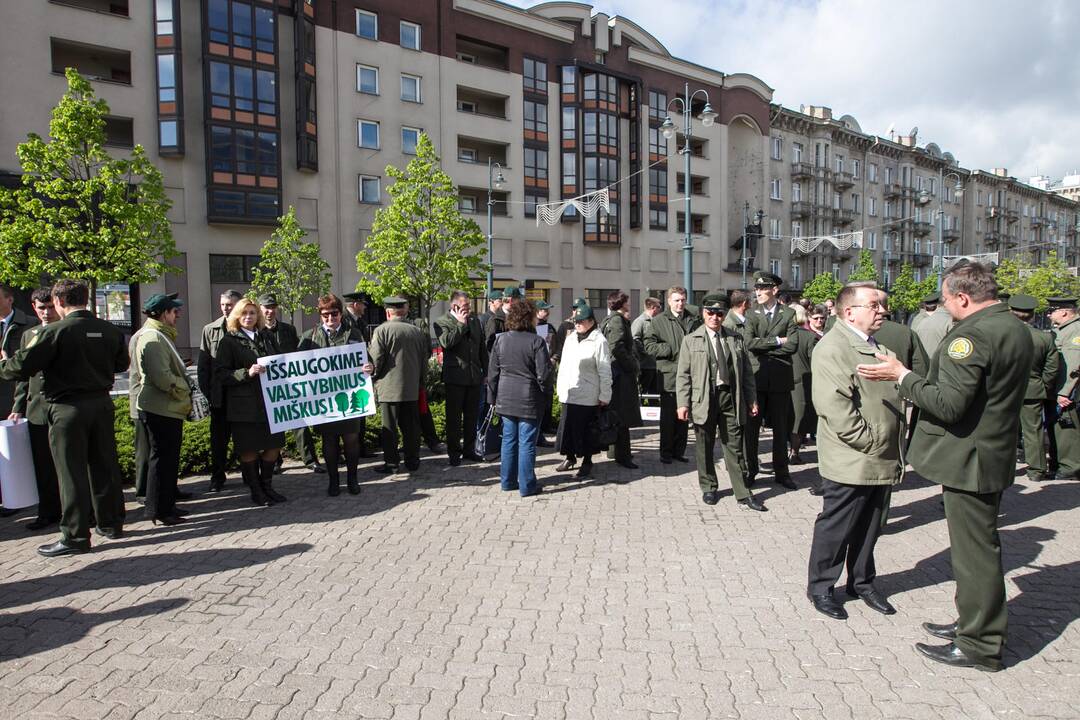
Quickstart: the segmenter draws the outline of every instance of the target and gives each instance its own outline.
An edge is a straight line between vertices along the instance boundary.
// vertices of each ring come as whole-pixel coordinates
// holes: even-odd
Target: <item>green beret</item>
[[[577,306],[572,316],[572,321],[577,322],[594,318],[594,314],[592,308],[587,305],[582,306]]]
[[[148,314],[158,314],[184,305],[183,301],[176,298],[174,293],[172,296],[158,293],[151,296],[143,303],[143,311]]]
[[[1015,310],[1023,312],[1033,312],[1036,308],[1038,302],[1035,297],[1025,294],[1018,294],[1009,298],[1008,303],[1009,308]]]
[[[554,306],[543,300],[539,300],[534,303],[534,307],[538,310],[544,310],[549,309]]]
[[[941,295],[939,291],[935,291],[922,298],[921,302],[925,304],[938,304],[941,299]]]

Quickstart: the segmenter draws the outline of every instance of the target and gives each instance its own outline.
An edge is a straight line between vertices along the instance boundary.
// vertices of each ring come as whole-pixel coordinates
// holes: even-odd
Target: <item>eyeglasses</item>
[[[320,316],[325,318],[334,317],[340,316],[340,311],[335,310],[320,312]]]
[[[722,315],[726,312],[721,309],[717,309],[705,308],[704,311],[706,314],[713,315]]]
[[[811,320],[813,320],[820,321],[826,319],[822,316],[811,316]]]
[[[854,308],[866,308],[876,312],[884,310],[884,307],[878,303],[875,302],[866,304],[858,305],[851,305],[847,307]]]

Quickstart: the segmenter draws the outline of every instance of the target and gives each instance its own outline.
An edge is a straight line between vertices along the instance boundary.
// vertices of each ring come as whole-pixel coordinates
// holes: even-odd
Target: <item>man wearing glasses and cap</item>
[[[718,481],[715,467],[714,447],[718,432],[722,445],[726,469],[739,507],[764,513],[766,507],[755,499],[744,483],[745,468],[742,429],[758,411],[755,385],[749,357],[738,334],[722,326],[729,305],[723,295],[714,293],[704,297],[702,301],[703,324],[683,338],[679,352],[676,379],[677,418],[681,421],[693,423],[695,435],[695,454],[702,499],[705,504],[714,505],[719,501]]]
[[[793,411],[791,397],[794,384],[792,357],[797,350],[797,323],[792,309],[777,302],[777,295],[783,280],[775,274],[760,271],[754,275],[754,291],[757,301],[749,315],[754,320],[746,324],[750,336],[746,342],[747,347],[758,359],[756,379],[759,414],[751,419],[747,432],[747,460],[750,486],[759,469],[758,459],[759,437],[762,424],[767,423],[773,430],[772,454],[774,482],[792,491],[797,488],[790,476],[788,464],[788,441],[790,437]]]
[[[257,298],[266,323],[265,332],[274,338],[281,353],[295,352],[299,346],[300,340],[295,326],[280,319],[278,302],[274,293],[266,293]],[[300,455],[305,466],[316,474],[324,474],[326,470],[318,461],[315,451],[315,445],[309,426],[292,431]],[[275,469],[279,471],[283,462],[280,454]]]
[[[1080,479],[1080,415],[1077,404],[1077,386],[1080,381],[1080,321],[1077,310],[1077,298],[1052,297],[1047,299],[1049,307],[1048,316],[1055,328],[1055,342],[1063,361],[1064,371],[1059,373],[1055,396],[1057,417],[1052,427],[1057,447],[1058,470],[1057,477],[1061,479]]]

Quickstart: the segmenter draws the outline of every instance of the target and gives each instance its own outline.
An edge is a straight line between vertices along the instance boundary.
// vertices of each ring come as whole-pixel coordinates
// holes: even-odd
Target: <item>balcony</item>
[[[792,165],[791,175],[792,179],[807,178],[811,177],[813,174],[813,167],[811,164],[804,162],[794,162]]]
[[[509,48],[480,40],[458,35],[456,39],[456,56],[459,61],[470,64],[505,71],[509,71]]]
[[[704,197],[708,195],[708,178],[706,177],[691,174],[691,194],[695,196],[700,196]],[[685,175],[682,173],[678,173],[676,183],[678,194],[685,194]]]
[[[51,65],[53,73],[62,75],[67,67],[73,67],[86,79],[94,81],[103,81],[131,85],[131,56],[129,51],[92,45],[51,37]]]
[[[898,197],[902,194],[901,186],[897,183],[886,183],[883,188],[884,198],[891,198]]]
[[[791,210],[791,217],[808,217],[812,212],[812,204],[806,201],[798,201],[792,203]]]
[[[987,218],[996,218],[1004,216],[1004,209],[998,206],[988,205],[985,210]]]
[[[1015,209],[1007,209],[1006,212],[1006,217],[1008,222],[1011,223],[1018,221],[1020,216],[1018,211]]]
[[[459,112],[504,120],[507,119],[506,109],[508,97],[465,87],[459,85],[456,90],[457,108]]]
[[[838,171],[833,173],[833,184],[837,189],[842,190],[852,187],[854,183],[853,174],[845,171]]]
[[[932,223],[928,221],[917,220],[913,222],[912,227],[915,234],[920,236],[924,236],[929,234],[933,227]]]
[[[929,253],[917,252],[912,254],[911,259],[913,265],[918,267],[927,266],[931,264],[933,260],[933,256]]]
[[[54,4],[67,6],[99,13],[112,15],[120,17],[129,17],[129,0],[49,0]]]
[[[1030,219],[1030,224],[1033,228],[1042,226],[1047,223],[1047,218],[1036,215],[1032,215]]]
[[[984,242],[988,244],[1000,242],[1002,239],[1002,235],[1000,231],[996,230],[987,230],[983,236]]]
[[[458,188],[459,193],[458,204],[460,212],[467,214],[485,215],[487,211],[487,188],[466,187],[462,186]],[[508,208],[509,193],[496,191],[492,195],[493,202],[492,211],[494,217],[509,217]]]
[[[1003,234],[1002,239],[1005,244],[1010,247],[1015,247],[1019,245],[1020,240],[1018,234],[1006,233],[1008,234]]]
[[[855,210],[835,208],[832,212],[833,223],[841,226],[850,224],[854,221],[855,215]]]
[[[944,240],[948,241],[952,241],[959,240],[961,235],[959,229],[954,228],[950,229],[945,229],[943,232],[943,236]]]
[[[500,164],[503,168],[507,168],[508,145],[504,143],[498,143],[460,135],[456,138],[458,143],[457,152],[457,160],[462,163],[486,165],[489,161]]]

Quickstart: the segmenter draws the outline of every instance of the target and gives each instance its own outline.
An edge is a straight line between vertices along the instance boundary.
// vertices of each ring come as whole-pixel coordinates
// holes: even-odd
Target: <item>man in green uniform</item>
[[[797,488],[790,476],[788,464],[788,447],[793,413],[791,395],[794,385],[792,357],[797,350],[797,339],[795,315],[792,309],[777,302],[777,294],[783,281],[778,275],[759,271],[754,277],[754,292],[757,302],[749,312],[754,321],[747,324],[750,336],[746,343],[746,348],[757,356],[756,383],[760,413],[751,419],[747,432],[747,456],[749,484],[753,483],[759,469],[758,457],[760,431],[763,423],[767,423],[773,430],[772,455],[774,482],[792,491]]]
[[[701,318],[687,309],[687,290],[680,286],[674,286],[667,290],[667,309],[653,318],[646,327],[644,340],[645,350],[656,362],[660,388],[660,458],[662,463],[670,464],[675,460],[689,462],[685,454],[688,441],[688,421],[680,420],[677,414],[676,383],[679,355],[683,339],[701,325]]]
[[[907,457],[921,476],[942,485],[946,519],[949,531],[958,619],[950,624],[923,623],[924,630],[951,642],[935,646],[917,643],[916,649],[930,659],[956,667],[972,667],[988,671],[1000,670],[1006,635],[1007,609],[997,522],[1003,491],[1013,483],[1018,425],[1034,351],[1030,333],[997,298],[997,284],[989,267],[976,263],[957,263],[944,275],[942,289],[943,304],[956,323],[940,344],[924,379],[894,358],[878,353],[879,364],[859,364],[858,373],[868,379],[899,383],[901,396],[916,404],[917,418]]]
[[[940,307],[941,295],[938,291],[923,298],[922,303],[923,310],[912,320],[911,329],[918,337],[927,353],[932,356],[936,353],[938,346],[953,324],[953,320],[946,308]]]
[[[0,362],[0,378],[7,380],[27,380],[40,372],[44,374],[43,392],[48,404],[49,441],[59,478],[62,510],[60,541],[38,547],[39,554],[49,557],[89,552],[90,548],[89,518],[92,509],[97,521],[97,534],[116,539],[122,536],[123,495],[115,468],[117,463],[114,427],[114,407],[109,394],[116,373],[128,369],[129,357],[123,334],[114,324],[97,318],[88,310],[89,290],[84,283],[62,279],[54,285],[52,293],[60,321],[48,325],[12,357]]]
[[[429,335],[408,321],[408,305],[406,299],[396,296],[383,298],[387,321],[375,329],[369,349],[369,363],[364,369],[372,375],[382,423],[382,446],[385,463],[378,471],[384,473],[396,473],[399,464],[398,441],[399,429],[402,437],[406,467],[410,472],[419,468],[420,428],[418,400],[430,349]]]
[[[471,300],[465,291],[455,291],[450,297],[450,306],[446,314],[434,322],[434,329],[438,344],[443,350],[442,377],[446,393],[446,431],[448,462],[451,466],[459,465],[462,457],[475,462],[483,462],[483,457],[477,454],[475,448],[477,420],[477,412],[480,406],[482,384],[487,373],[488,355],[483,329],[477,318],[471,315]]]
[[[1020,421],[1025,457],[1028,467],[1027,474],[1030,480],[1045,481],[1047,472],[1043,418],[1043,410],[1046,399],[1056,390],[1056,384],[1061,365],[1061,354],[1055,344],[1053,335],[1030,325],[1035,316],[1037,299],[1029,295],[1019,294],[1009,298],[1008,305],[1013,314],[1029,327],[1035,349],[1033,363],[1021,412]]]
[[[230,435],[224,396],[220,384],[213,381],[213,361],[217,354],[218,346],[222,338],[227,333],[226,320],[233,307],[243,296],[237,291],[229,288],[218,297],[221,317],[205,325],[202,329],[200,347],[197,363],[197,379],[199,388],[210,403],[210,434],[211,464],[210,492],[218,492],[223,488],[226,478]]]
[[[746,473],[742,431],[748,420],[758,413],[756,390],[749,357],[738,334],[722,326],[728,303],[722,294],[713,293],[702,299],[703,324],[683,338],[679,352],[676,379],[677,418],[682,422],[693,421],[695,435],[695,454],[702,499],[705,504],[714,505],[719,501],[718,482],[714,459],[714,447],[718,432],[722,443],[725,465],[737,503],[744,508],[760,512],[766,511],[765,506],[755,498],[743,482]]]
[[[346,330],[353,328],[358,329],[366,342],[370,342],[370,331],[366,319],[366,313],[367,303],[366,298],[361,292],[343,293],[342,298],[344,302],[346,311],[342,317],[342,324]]]
[[[299,345],[299,338],[296,326],[280,319],[278,302],[274,293],[266,293],[257,298],[266,324],[264,331],[273,337],[281,353],[295,352]],[[315,451],[315,443],[309,426],[294,430],[293,434],[299,455],[307,468],[317,474],[326,473],[326,469],[319,463]],[[283,458],[279,455],[275,470],[280,470]]]
[[[1060,372],[1055,386],[1057,418],[1048,418],[1048,422],[1053,421],[1053,432],[1057,448],[1058,464],[1057,477],[1063,479],[1080,479],[1080,414],[1077,403],[1077,387],[1080,376],[1080,317],[1077,312],[1077,302],[1075,298],[1053,297],[1048,299],[1049,308],[1048,315],[1056,330],[1055,337],[1056,346],[1060,353],[1064,370]]]

